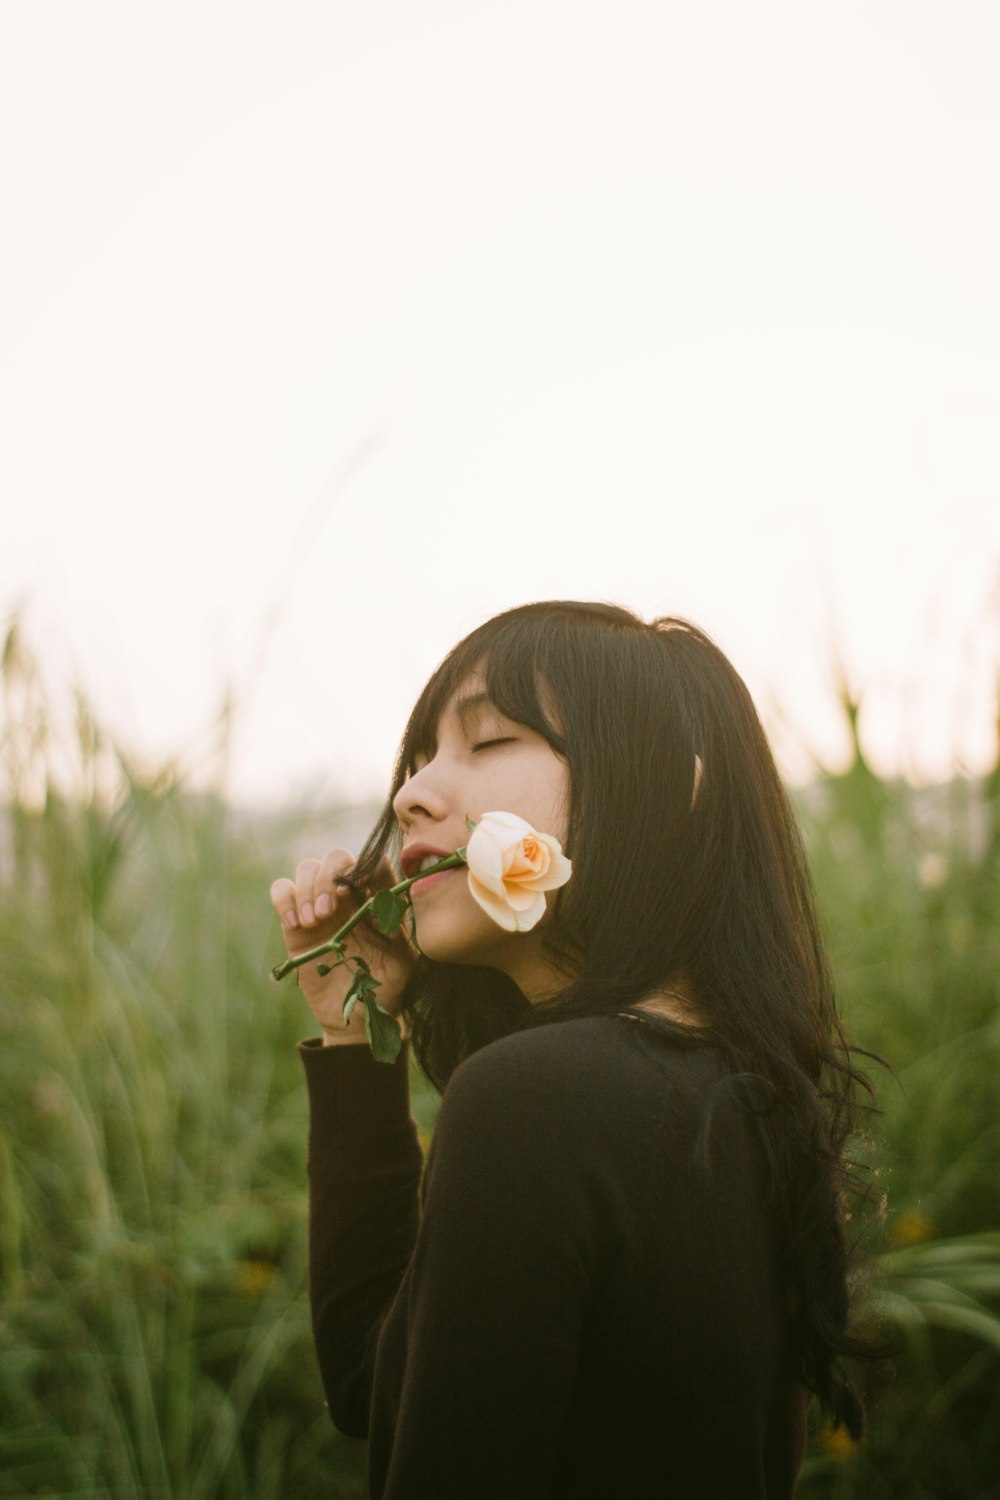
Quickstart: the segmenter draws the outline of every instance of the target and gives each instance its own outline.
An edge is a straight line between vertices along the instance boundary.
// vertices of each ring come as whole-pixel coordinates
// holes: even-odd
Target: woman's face
[[[486,696],[483,678],[471,674],[447,703],[438,724],[436,749],[431,760],[418,759],[415,770],[397,794],[393,806],[403,834],[402,866],[404,877],[415,873],[424,854],[449,855],[469,841],[466,817],[475,822],[487,811],[510,811],[565,843],[569,809],[569,776],[567,764],[537,732],[502,715]],[[427,957],[440,962],[491,965],[509,974],[531,1000],[558,988],[559,979],[542,953],[540,933],[548,917],[527,933],[509,933],[500,928],[471,897],[464,866],[419,881],[410,889],[418,946]]]

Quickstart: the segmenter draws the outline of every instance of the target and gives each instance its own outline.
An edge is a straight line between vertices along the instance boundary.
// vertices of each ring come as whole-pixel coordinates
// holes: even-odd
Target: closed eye
[[[470,747],[473,753],[490,748],[501,745],[514,742],[513,737],[503,737],[475,743]]]

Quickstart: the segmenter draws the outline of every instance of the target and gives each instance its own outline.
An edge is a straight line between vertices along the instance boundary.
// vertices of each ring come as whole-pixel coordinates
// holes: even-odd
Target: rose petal
[[[469,869],[474,872],[479,880],[501,895],[503,888],[503,860],[501,851],[487,830],[477,827],[470,838],[466,850],[466,859]]]
[[[548,868],[551,861],[551,852],[538,841],[531,841],[529,849],[522,846],[515,850],[507,871],[508,878],[515,875],[536,876],[545,872]]]
[[[517,916],[504,900],[481,885],[470,870],[468,881],[470,893],[476,901],[492,920],[503,929],[512,932],[519,930]]]
[[[529,931],[539,922],[546,912],[546,903],[543,895],[539,894],[536,903],[525,912],[516,912],[516,931]]]
[[[537,874],[529,873],[518,875],[509,872],[505,878],[505,884],[516,884],[519,888],[538,891],[545,891],[558,888],[568,881],[572,872],[572,863],[562,854],[554,857],[548,869]]]
[[[567,883],[572,873],[572,862],[560,853],[553,856],[553,860],[547,871],[533,878],[527,878],[520,882],[526,889],[545,890],[556,889]]]
[[[523,885],[508,885],[505,889],[504,898],[509,906],[516,911],[529,910],[536,900],[539,893],[526,889]]]
[[[502,811],[484,813],[477,826],[496,824],[502,827],[522,834],[535,832],[531,825],[517,815]]]

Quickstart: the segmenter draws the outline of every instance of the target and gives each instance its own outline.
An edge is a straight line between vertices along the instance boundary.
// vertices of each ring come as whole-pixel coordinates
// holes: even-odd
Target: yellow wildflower
[[[845,1461],[852,1457],[859,1446],[844,1427],[836,1427],[827,1423],[818,1431],[817,1438],[819,1447],[825,1455],[839,1461]]]
[[[889,1238],[891,1244],[898,1247],[920,1243],[933,1239],[937,1234],[937,1226],[930,1218],[918,1211],[912,1210],[900,1214],[896,1219],[890,1231]]]
[[[238,1262],[235,1288],[239,1294],[247,1296],[257,1296],[263,1293],[275,1278],[278,1269],[273,1263],[258,1259],[246,1259]]]

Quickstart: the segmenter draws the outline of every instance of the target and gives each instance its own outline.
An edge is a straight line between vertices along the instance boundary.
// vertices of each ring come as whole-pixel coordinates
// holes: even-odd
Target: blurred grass
[[[4,653],[3,774],[7,801],[0,837],[4,897],[0,914],[0,1126],[0,1495],[71,1497],[205,1497],[353,1496],[363,1494],[364,1446],[338,1437],[328,1421],[313,1357],[305,1292],[304,1099],[295,1042],[310,1031],[297,990],[276,988],[267,975],[280,947],[266,896],[273,859],[217,796],[191,796],[171,772],[142,778],[78,705],[74,746],[52,740],[48,711],[14,632]],[[275,842],[287,852],[293,830],[275,827]]]
[[[187,1500],[354,1497],[364,1494],[364,1445],[339,1437],[328,1421],[312,1351],[305,1283],[305,1097],[294,1043],[312,1028],[296,990],[274,987],[267,974],[281,947],[267,897],[269,882],[311,834],[304,816],[246,822],[217,794],[194,795],[172,769],[142,775],[78,702],[72,731],[58,730],[15,628],[3,648],[0,764],[0,1497]],[[841,694],[855,759],[844,775],[821,774],[796,798],[814,865],[843,1007],[854,1039],[891,1059],[898,1078],[879,1077],[883,1114],[859,1150],[878,1164],[886,1217],[868,1228],[877,1270],[866,1295],[899,1346],[890,1366],[864,1374],[872,1410],[871,1431],[859,1446],[815,1420],[799,1499],[987,1500],[1000,1473],[1000,1033],[997,868],[1000,773],[923,790],[880,780],[866,763],[857,734],[858,706]],[[436,1102],[415,1074],[415,1113],[427,1138]],[[334,809],[318,837],[336,843]]]
[[[867,763],[858,733],[859,705],[840,684],[839,695],[853,749],[852,764],[842,775],[821,775],[795,798],[810,854],[842,1009],[854,1040],[890,1061],[896,1077],[872,1068],[882,1111],[856,1155],[873,1163],[885,1205],[884,1223],[866,1226],[868,1245],[876,1254],[866,1302],[896,1348],[889,1367],[859,1374],[869,1393],[870,1431],[858,1446],[814,1420],[812,1441],[797,1496],[859,1500],[996,1500],[1000,1478],[1000,911],[997,856],[1000,849],[1000,764],[979,781],[960,774],[946,785],[921,788],[880,779]]]

